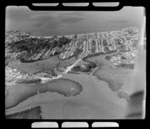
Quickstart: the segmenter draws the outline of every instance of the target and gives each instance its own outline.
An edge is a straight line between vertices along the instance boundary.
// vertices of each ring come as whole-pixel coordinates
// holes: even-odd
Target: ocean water
[[[19,30],[27,32],[31,32],[32,35],[37,36],[65,35],[74,34],[88,33],[95,32],[100,32],[116,30],[120,30],[127,27],[133,26],[140,27],[141,25],[144,14],[144,8],[142,7],[131,7],[129,6],[125,7],[118,11],[33,11],[28,8],[29,7],[22,6],[16,7],[18,6],[8,6],[6,9],[6,30]]]

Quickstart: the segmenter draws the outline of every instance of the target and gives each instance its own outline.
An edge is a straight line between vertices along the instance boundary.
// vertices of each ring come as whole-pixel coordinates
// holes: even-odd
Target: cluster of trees
[[[76,72],[74,73],[78,72],[77,73],[79,72],[88,73],[92,71],[92,69],[96,68],[97,67],[96,63],[92,62],[87,62],[89,63],[84,63],[81,65],[79,64],[74,66],[71,70],[71,72]]]
[[[16,59],[20,59],[21,63],[22,62],[30,63],[35,61],[37,61],[32,58],[33,56],[36,57],[36,55],[41,54],[37,60],[41,60],[47,52],[47,51],[51,51],[55,49],[57,50],[53,55],[53,56],[61,53],[60,49],[62,49],[62,47],[71,42],[71,39],[68,38],[64,36],[59,38],[56,36],[55,36],[48,38],[44,38],[30,37],[30,34],[17,31],[8,31],[10,32],[6,32],[5,36],[6,38],[5,43],[6,41],[7,46],[5,47],[9,49],[9,53],[16,53]]]

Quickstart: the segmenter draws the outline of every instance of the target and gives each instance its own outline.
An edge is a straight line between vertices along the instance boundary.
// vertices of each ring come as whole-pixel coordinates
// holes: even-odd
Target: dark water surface
[[[6,30],[19,30],[27,32],[31,32],[32,35],[39,36],[61,35],[65,35],[81,33],[101,32],[105,31],[118,30],[124,29],[122,28],[133,26],[140,27],[142,22],[143,16],[143,8],[141,7],[125,7],[122,9],[123,10],[110,12],[110,11],[103,12],[93,11],[32,11],[27,8],[27,7],[24,6],[20,7],[10,6],[6,8]]]

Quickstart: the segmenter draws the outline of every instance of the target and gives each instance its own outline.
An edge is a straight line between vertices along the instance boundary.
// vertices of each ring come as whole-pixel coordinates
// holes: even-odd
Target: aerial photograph
[[[86,119],[100,120],[113,119],[144,119],[146,114],[145,110],[146,98],[146,22],[145,9],[141,7],[124,6],[121,10],[115,11],[35,11],[30,9],[26,6],[7,6],[5,16],[5,119],[43,119],[47,120],[56,119],[75,119],[79,120]]]

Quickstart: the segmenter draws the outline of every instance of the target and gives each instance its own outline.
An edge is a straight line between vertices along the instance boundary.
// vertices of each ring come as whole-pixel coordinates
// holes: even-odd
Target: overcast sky
[[[105,11],[107,12],[91,11],[40,11],[33,11],[27,8],[22,6],[18,7],[16,6],[12,7],[12,6],[6,8],[6,30],[19,30],[27,32],[31,32],[32,35],[41,36],[59,35],[72,34],[82,33],[99,32],[115,30],[120,30],[126,27],[132,26],[136,27],[140,27],[143,19],[143,8],[141,7],[124,7],[122,10],[114,12],[115,11],[111,12]]]

